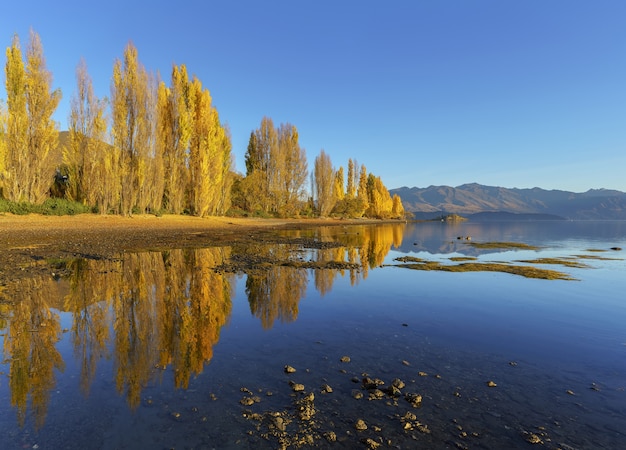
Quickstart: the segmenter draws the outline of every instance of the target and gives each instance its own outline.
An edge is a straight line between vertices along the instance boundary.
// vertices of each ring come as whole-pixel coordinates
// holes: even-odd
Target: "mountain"
[[[476,220],[512,220],[523,216],[510,216],[524,214],[523,218],[588,220],[594,219],[607,220],[626,220],[626,193],[620,191],[603,189],[592,189],[583,193],[577,193],[559,190],[545,190],[540,188],[524,189],[496,187],[472,183],[455,187],[445,186],[430,186],[426,188],[406,187],[390,190],[391,195],[398,193],[406,210],[414,214],[417,219],[427,219],[451,213],[472,217]]]

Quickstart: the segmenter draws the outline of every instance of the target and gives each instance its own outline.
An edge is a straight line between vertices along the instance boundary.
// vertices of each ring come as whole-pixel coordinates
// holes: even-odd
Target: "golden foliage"
[[[319,156],[315,158],[314,180],[313,182],[319,215],[326,218],[332,210],[336,203],[335,188],[335,174],[330,157],[321,149]]]
[[[12,406],[16,407],[19,424],[24,425],[29,399],[34,414],[36,427],[40,427],[44,424],[51,390],[55,387],[55,370],[64,370],[64,361],[55,346],[60,338],[61,329],[59,315],[52,312],[47,301],[48,297],[47,293],[53,291],[53,280],[49,278],[43,279],[35,278],[20,281],[19,288],[16,292],[17,297],[8,319],[8,327],[4,342],[4,353],[10,360],[9,382]]]

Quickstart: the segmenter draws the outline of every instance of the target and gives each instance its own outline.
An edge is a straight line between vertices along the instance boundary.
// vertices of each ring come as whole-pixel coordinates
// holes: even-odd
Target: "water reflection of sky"
[[[496,401],[518,418],[494,425],[501,432],[482,430],[482,442],[493,448],[527,445],[518,434],[526,416],[541,424],[545,418],[561,414],[572,428],[549,430],[555,436],[582,435],[563,442],[576,448],[588,448],[592,442],[615,446],[623,436],[609,432],[598,436],[584,422],[594,420],[611,428],[615,411],[623,410],[626,373],[626,306],[622,300],[626,287],[624,251],[607,251],[612,246],[626,247],[625,223],[584,224],[561,222],[545,224],[416,224],[370,227],[335,227],[293,233],[298,237],[314,237],[321,242],[339,242],[342,246],[308,249],[301,255],[304,260],[356,262],[361,270],[299,269],[287,265],[231,274],[219,269],[238,252],[233,249],[178,250],[129,256],[116,262],[74,261],[75,270],[69,280],[31,280],[22,285],[21,310],[3,305],[4,380],[0,385],[1,431],[9,437],[7,449],[46,442],[76,449],[90,442],[69,436],[92,434],[94,447],[161,446],[199,446],[203,441],[224,449],[246,435],[250,445],[273,447],[275,443],[264,441],[241,415],[241,388],[272,389],[276,395],[261,402],[259,407],[289,408],[290,394],[281,368],[287,363],[310,371],[297,373],[307,385],[317,388],[323,381],[336,386],[335,404],[320,397],[317,406],[331,416],[345,416],[343,427],[352,429],[348,419],[357,413],[366,414],[362,404],[352,404],[350,372],[342,375],[344,369],[412,379],[417,370],[442,374],[442,387],[415,384],[441,400],[437,408],[425,401],[422,420],[444,431],[453,418],[478,428],[476,412],[492,410]],[[550,281],[492,272],[468,273],[425,272],[391,267],[396,257],[410,255],[448,263],[452,256],[467,255],[467,244],[456,239],[457,235],[472,235],[472,241],[517,241],[541,246],[539,250],[490,250],[474,254],[481,261],[506,261],[585,254],[618,259],[582,260],[592,268],[562,268],[580,281]],[[57,366],[30,365],[41,377],[27,377],[17,384],[20,358],[42,355]],[[459,387],[474,391],[486,403],[463,411],[448,391]],[[289,247],[260,246],[242,253],[286,261],[291,259]],[[537,404],[528,392],[547,399],[570,388],[579,393],[588,415],[562,398]],[[442,445],[450,436],[443,432],[419,439],[433,449]],[[504,390],[480,393],[485,378],[497,378]],[[400,445],[416,442],[399,428],[392,437]],[[194,419],[178,420],[175,415],[196,408],[203,412]],[[201,418],[224,424],[222,431],[205,429]],[[592,382],[603,387],[598,396],[588,397]],[[351,355],[354,366],[340,366],[341,355]],[[23,429],[16,425],[16,409],[25,413]],[[394,412],[373,409],[373,417],[392,417]],[[21,390],[30,388],[28,404],[19,403],[25,399]],[[509,372],[513,360],[519,365],[519,372]],[[328,425],[320,411],[319,422]],[[518,431],[504,433],[505,426]]]

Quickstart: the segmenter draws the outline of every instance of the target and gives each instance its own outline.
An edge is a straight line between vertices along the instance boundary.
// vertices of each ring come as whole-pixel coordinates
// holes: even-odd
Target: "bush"
[[[46,215],[72,215],[92,212],[90,207],[81,203],[58,198],[48,198],[40,207],[40,213]]]
[[[37,214],[50,215],[72,215],[91,212],[91,208],[80,203],[57,198],[49,198],[42,205],[38,205],[25,202],[12,202],[4,199],[0,199],[0,212],[10,213],[17,215]]]

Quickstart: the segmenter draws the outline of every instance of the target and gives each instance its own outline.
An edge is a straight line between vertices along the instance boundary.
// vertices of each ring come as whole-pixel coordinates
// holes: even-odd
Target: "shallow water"
[[[626,248],[626,222],[540,222],[465,224],[433,223],[319,228],[290,234],[343,245],[299,250],[296,246],[260,244],[254,248],[216,248],[122,255],[115,261],[77,260],[68,263],[69,278],[46,277],[8,284],[0,294],[18,302],[12,307],[0,302],[4,358],[0,368],[0,430],[3,448],[101,448],[105,449],[162,448],[194,449],[307,447],[368,448],[367,438],[387,448],[526,448],[533,434],[548,448],[610,449],[626,447],[623,423],[626,416],[626,251],[609,248]],[[395,258],[408,255],[448,263],[453,256],[473,256],[480,262],[509,262],[546,257],[575,257],[589,268],[537,266],[566,272],[578,281],[532,279],[498,272],[451,273],[397,268]],[[538,250],[478,249],[460,236],[475,242],[512,241],[540,246]],[[292,263],[311,261],[353,262],[341,270],[294,268]],[[246,272],[230,273],[224,263],[254,257],[258,264]],[[379,392],[363,387],[364,376],[384,382]],[[385,391],[396,377],[406,384],[395,396]],[[422,395],[421,406],[411,405],[406,394]],[[304,385],[304,393],[292,391],[289,381]],[[362,432],[354,427],[359,418],[368,425]],[[270,265],[266,261],[282,261],[285,265]],[[315,400],[302,401],[312,391]],[[285,374],[287,364],[297,371]],[[276,415],[284,424],[277,428]]]

